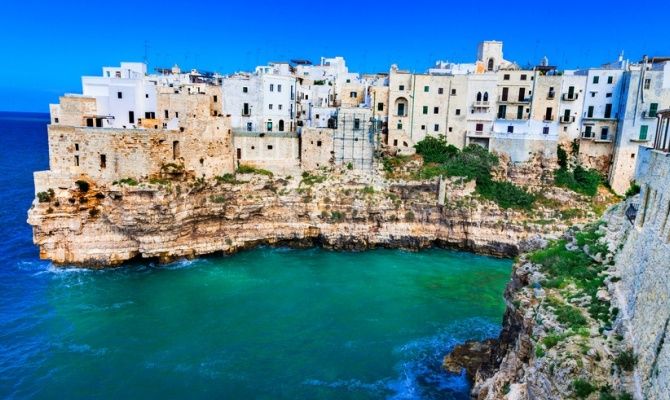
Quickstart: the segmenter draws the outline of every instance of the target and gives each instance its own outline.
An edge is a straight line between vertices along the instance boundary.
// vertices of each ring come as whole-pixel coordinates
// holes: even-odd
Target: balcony
[[[504,99],[502,95],[498,97],[498,102],[501,103],[525,104],[527,104],[531,102],[531,97],[529,96],[522,99],[516,98],[517,99],[512,98],[508,98],[510,97]]]
[[[555,98],[555,91],[549,91],[547,97],[547,99],[552,100]]]
[[[486,108],[487,108],[490,106],[490,102],[488,101],[474,101],[473,103],[473,107]]]
[[[554,117],[550,115],[548,116],[545,115],[543,119],[543,122],[547,123],[552,122],[554,121]]]
[[[644,111],[642,113],[642,118],[649,119],[655,119],[657,118],[657,114],[656,112]]]
[[[475,137],[488,138],[492,135],[491,134],[490,132],[480,131],[467,131],[467,136],[470,137]]]
[[[596,121],[617,121],[618,119],[618,114],[613,115],[615,116],[604,116],[600,117],[590,116],[584,116],[582,119],[585,121],[589,120]]]
[[[565,101],[573,101],[578,99],[578,93],[574,93],[571,95],[568,93],[564,93],[562,96],[562,100]]]
[[[560,119],[560,123],[564,124],[568,124],[576,122],[575,121],[575,116],[562,116]]]

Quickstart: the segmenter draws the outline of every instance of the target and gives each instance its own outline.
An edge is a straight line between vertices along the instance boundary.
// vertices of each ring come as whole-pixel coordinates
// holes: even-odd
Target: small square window
[[[117,92],[117,97],[118,99],[122,99],[123,97],[123,96],[122,92],[118,91],[120,92]]]
[[[434,107],[434,114],[439,114],[439,107]]]
[[[550,131],[549,127],[543,127],[543,134],[547,135],[548,133],[549,135],[549,129]]]
[[[243,93],[248,93],[248,87],[243,87],[242,89]]]
[[[507,128],[507,133],[513,133],[514,129],[515,128],[511,125],[510,124]]]
[[[607,82],[608,84],[612,84],[613,82],[613,76],[608,76]]]
[[[421,125],[421,130],[425,130],[426,129],[426,125]]]
[[[651,79],[650,78],[646,78],[644,82],[644,89],[650,89],[651,81]]]
[[[510,74],[504,74],[503,76],[503,80],[510,80]]]
[[[527,80],[527,75],[525,74],[521,74],[520,76],[520,80]]]
[[[453,130],[453,127],[449,127],[448,130],[450,132],[454,131]]]
[[[440,94],[440,95],[444,93],[444,89],[442,88],[438,88],[438,94]]]
[[[613,97],[612,96],[612,93],[606,93],[606,97],[609,98]]]
[[[457,92],[456,93],[456,89],[452,89],[451,91],[451,95],[454,96],[455,96]]]
[[[599,76],[594,76],[593,79],[593,84],[598,84],[599,82]]]
[[[384,104],[380,102],[377,105],[377,110],[379,111],[383,111],[384,109]]]
[[[422,109],[422,113],[424,114],[428,114],[428,106],[423,106]]]
[[[424,86],[424,92],[429,92],[429,86]]]
[[[267,149],[270,150],[274,149],[273,148],[273,145],[267,145]]]
[[[272,110],[273,108],[273,104],[269,104],[269,109]]]
[[[435,124],[434,127],[434,131],[437,132],[439,131],[439,124]]]
[[[460,109],[456,109],[455,111],[455,115],[459,115],[461,114],[461,110]]]
[[[283,109],[283,105],[281,104],[279,104],[278,107],[279,110],[282,110]]]
[[[405,86],[403,85],[399,85],[399,90],[401,91],[405,90]]]

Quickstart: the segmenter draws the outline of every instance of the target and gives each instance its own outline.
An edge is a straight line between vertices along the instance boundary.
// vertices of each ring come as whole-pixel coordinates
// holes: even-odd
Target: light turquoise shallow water
[[[456,342],[494,336],[498,333],[504,308],[502,294],[510,273],[511,261],[437,249],[414,253],[395,250],[381,250],[356,253],[331,252],[319,249],[299,250],[262,248],[223,258],[208,258],[161,267],[136,266],[106,271],[34,270],[31,293],[23,293],[21,303],[9,318],[3,319],[0,396],[52,398],[174,398],[279,399],[467,398],[468,387],[463,376],[450,376],[440,370],[441,358]]]

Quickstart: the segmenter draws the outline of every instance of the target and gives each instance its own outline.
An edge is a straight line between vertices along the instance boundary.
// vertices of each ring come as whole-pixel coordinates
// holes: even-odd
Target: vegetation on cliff
[[[496,155],[477,145],[471,145],[461,150],[452,145],[447,145],[444,136],[434,137],[428,136],[415,145],[418,154],[422,156],[425,163],[424,167],[419,173],[420,177],[425,179],[438,176],[461,177],[476,181],[478,193],[485,199],[493,201],[503,208],[531,209],[535,200],[535,196],[527,191],[511,182],[494,180],[492,176],[492,171],[500,162]]]

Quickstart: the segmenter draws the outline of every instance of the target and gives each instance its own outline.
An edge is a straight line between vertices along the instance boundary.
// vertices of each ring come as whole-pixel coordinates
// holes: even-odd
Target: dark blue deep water
[[[358,253],[262,248],[227,257],[213,257],[161,266],[145,263],[104,271],[57,268],[40,259],[25,218],[33,198],[32,171],[47,169],[46,115],[0,113],[0,350],[0,398],[128,399],[161,398],[291,399],[468,399],[468,385],[463,375],[450,375],[441,370],[441,359],[456,343],[498,335],[504,307],[502,293],[510,271],[511,261],[437,249],[417,253],[389,250]]]

